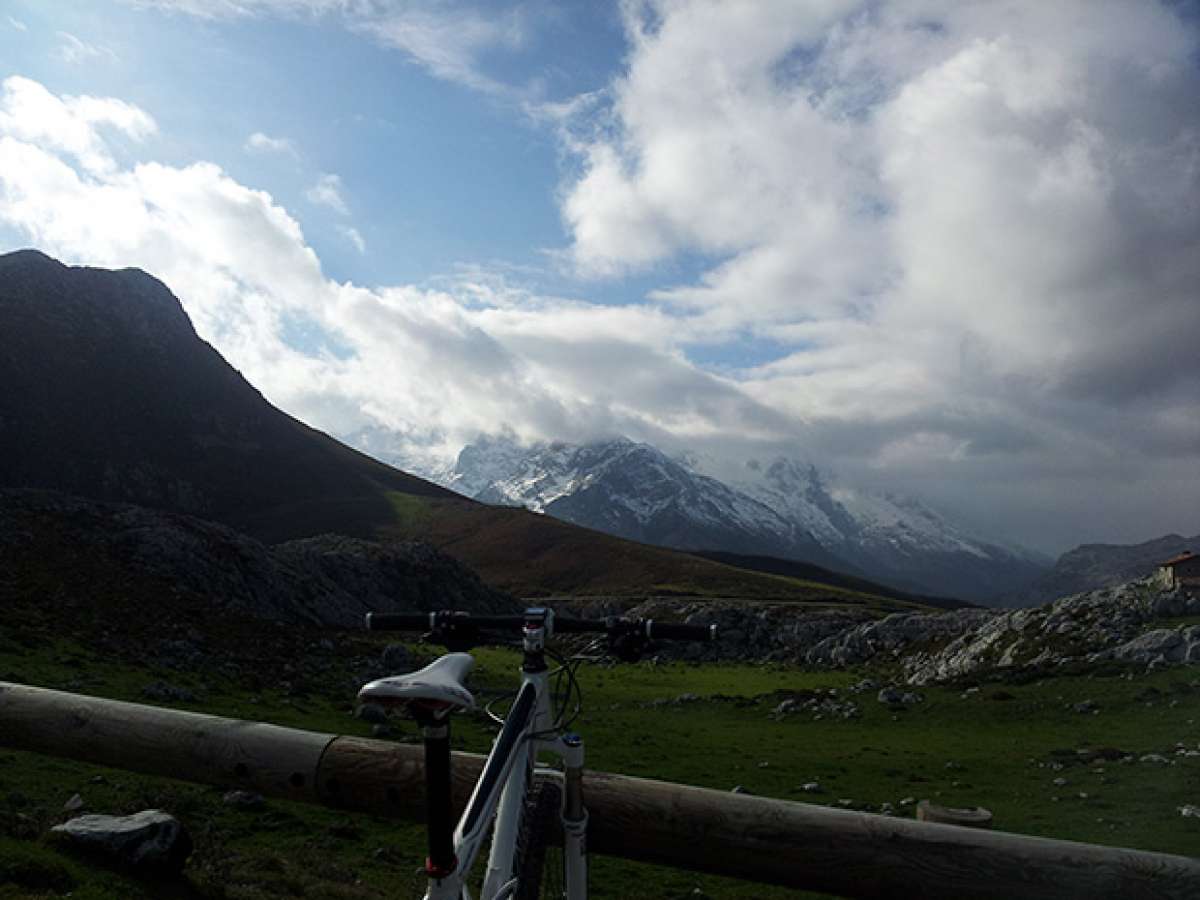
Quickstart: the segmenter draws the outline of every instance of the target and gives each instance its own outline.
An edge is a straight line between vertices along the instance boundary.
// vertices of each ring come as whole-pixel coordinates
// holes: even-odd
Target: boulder
[[[51,829],[55,838],[77,848],[92,852],[134,869],[173,873],[181,871],[192,850],[192,841],[184,826],[176,818],[161,810],[145,810],[129,816],[87,815],[77,817]]]

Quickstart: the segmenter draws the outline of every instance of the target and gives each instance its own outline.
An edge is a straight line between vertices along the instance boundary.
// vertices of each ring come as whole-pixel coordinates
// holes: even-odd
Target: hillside
[[[954,609],[972,605],[958,599],[905,592],[865,579],[825,569],[817,565],[791,560],[753,555],[743,555],[719,551],[698,551],[695,555],[734,567],[843,587],[926,606],[944,609]]]
[[[69,267],[33,250],[0,256],[0,332],[22,337],[0,348],[0,461],[0,488],[40,488],[106,501],[131,503],[217,521],[268,544],[333,532],[365,539],[425,539],[478,571],[490,585],[517,595],[602,592],[629,595],[648,591],[872,604],[876,599],[857,592],[732,568],[683,554],[621,540],[522,511],[485,506],[356,452],[276,409],[195,332],[180,303],[162,283],[140,271]]]
[[[223,522],[270,542],[329,531],[366,536],[393,517],[384,492],[451,497],[448,491],[380,463],[341,444],[276,409],[195,332],[180,303],[161,282],[138,270],[111,271],[67,267],[34,250],[0,256],[0,332],[21,337],[0,349],[0,420],[0,486],[47,488],[91,497],[169,509]]]
[[[421,538],[469,564],[491,585],[519,596],[580,595],[645,596],[649,594],[717,597],[828,604],[851,604],[882,611],[912,607],[912,602],[884,589],[869,590],[865,583],[851,587],[790,574],[774,574],[717,562],[694,555],[617,538],[523,509],[476,504],[469,506],[438,499],[410,498],[396,524],[381,533],[401,539]]]

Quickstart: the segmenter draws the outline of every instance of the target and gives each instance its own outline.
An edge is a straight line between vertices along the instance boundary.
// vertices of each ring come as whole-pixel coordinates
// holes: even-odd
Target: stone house
[[[1200,587],[1200,556],[1189,550],[1160,564],[1157,573],[1157,581],[1164,588],[1173,588],[1177,586]]]

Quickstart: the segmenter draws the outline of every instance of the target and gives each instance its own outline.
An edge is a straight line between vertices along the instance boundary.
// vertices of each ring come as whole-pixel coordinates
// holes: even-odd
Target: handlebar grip
[[[717,625],[696,625],[681,623],[657,622],[649,619],[646,623],[646,636],[653,640],[661,639],[703,641],[714,641],[717,636]]]
[[[433,624],[434,613],[426,613],[408,614],[368,612],[365,616],[365,628],[370,631],[423,631],[432,628]]]

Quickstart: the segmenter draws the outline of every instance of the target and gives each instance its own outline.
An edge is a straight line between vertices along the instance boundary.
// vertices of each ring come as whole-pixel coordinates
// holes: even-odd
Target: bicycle
[[[419,671],[374,680],[360,688],[358,700],[408,711],[420,726],[424,746],[428,844],[425,900],[472,900],[465,881],[490,830],[492,837],[480,900],[531,900],[541,895],[546,841],[555,813],[561,823],[563,839],[563,886],[544,895],[576,900],[587,900],[586,834],[588,815],[583,799],[584,741],[569,728],[582,707],[576,670],[582,662],[603,658],[592,654],[604,639],[607,653],[623,659],[636,659],[652,640],[714,640],[717,627],[613,617],[601,620],[558,617],[547,607],[531,607],[523,615],[478,616],[452,611],[411,614],[366,614],[366,627],[374,631],[428,631],[424,638],[452,650]],[[467,650],[485,641],[485,631],[521,633],[521,683],[505,717],[493,712],[494,701],[483,708],[501,727],[461,818],[452,829],[450,713],[477,708],[474,698],[463,682],[475,663]],[[596,634],[604,636],[568,659],[548,649],[546,641],[556,634]],[[544,751],[560,757],[563,767],[562,790],[555,781],[534,778],[538,755]],[[547,657],[559,667],[551,671]]]

